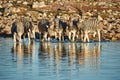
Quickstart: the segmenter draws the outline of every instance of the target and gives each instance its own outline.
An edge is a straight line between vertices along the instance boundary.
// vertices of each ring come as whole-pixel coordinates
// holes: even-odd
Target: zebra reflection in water
[[[49,56],[49,58],[52,58],[50,59],[55,60],[55,64],[59,64],[61,60],[65,58],[66,57],[68,57],[68,63],[69,65],[73,65],[75,61],[76,64],[76,62],[81,65],[86,64],[87,64],[86,60],[88,59],[92,59],[94,61],[90,61],[91,63],[88,63],[92,65],[91,62],[92,63],[96,63],[93,65],[97,64],[96,65],[100,62],[96,62],[100,60],[96,60],[99,59],[101,51],[101,47],[100,43],[92,44],[94,43],[90,44],[92,43],[57,43],[43,42],[44,43],[40,43],[39,50],[39,56],[41,56],[42,58],[43,54],[45,59],[45,56]]]
[[[89,43],[83,43],[82,45],[81,43],[80,49],[78,53],[76,55],[78,62],[77,60],[78,64],[86,66],[90,66],[92,68],[98,68],[100,61],[99,63],[100,59],[101,48],[101,44],[100,43],[96,44],[92,44],[92,45]]]
[[[83,66],[88,67],[93,69],[97,69],[99,68],[100,58],[101,48],[101,44],[99,43],[56,43],[42,42],[44,43],[40,43],[39,48],[39,59],[42,60],[43,60],[44,64],[47,65],[54,65],[55,67],[56,72],[59,76],[59,72],[61,71],[59,71],[62,66],[65,63],[66,66],[70,67],[70,70],[72,70],[79,65],[80,66]],[[79,66],[78,70],[81,68]]]
[[[14,43],[13,47],[12,47],[11,51],[13,54],[13,60],[17,62],[21,61],[20,62],[22,61],[23,63],[24,58],[28,57],[26,58],[30,60],[29,62],[28,60],[28,64],[31,60],[32,58],[33,60],[33,56],[35,53],[35,45],[34,40],[33,42],[27,43],[23,42],[25,43],[17,42],[19,43]]]

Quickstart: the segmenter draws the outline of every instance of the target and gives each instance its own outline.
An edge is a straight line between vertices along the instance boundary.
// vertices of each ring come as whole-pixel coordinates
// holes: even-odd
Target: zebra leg
[[[51,39],[51,37],[48,33],[47,35],[47,40],[50,41]]]
[[[39,33],[39,40],[42,41],[43,41],[43,33]]]
[[[31,34],[32,35],[31,38],[33,39],[37,38],[35,36],[35,31],[32,31]]]
[[[61,33],[59,33],[59,41],[61,41]]]
[[[68,36],[69,40],[71,40],[71,33],[70,31]]]
[[[26,35],[24,32],[23,37],[23,41],[26,41],[25,37]]]
[[[20,43],[21,41],[21,35],[23,34],[19,33],[17,35],[17,39]]]
[[[86,42],[87,36],[87,31],[85,31],[84,40],[84,42]]]
[[[81,40],[84,41],[84,36],[85,35],[81,34]]]
[[[93,37],[97,36],[96,35],[96,32],[94,32]]]
[[[16,39],[16,34],[15,31],[13,37],[15,43],[17,38]]]
[[[87,35],[87,40],[89,43],[89,36],[87,32],[86,37]]]
[[[84,42],[89,42],[89,40],[88,31],[85,31]]]
[[[44,36],[44,41],[47,41],[47,33],[45,33]]]
[[[28,34],[28,39],[30,42],[30,32],[26,33]]]
[[[75,35],[76,35],[74,31],[73,33],[72,40],[74,43],[75,39]]]
[[[57,32],[55,32],[55,39],[57,39]]]
[[[65,39],[63,34],[62,37],[63,42]]]
[[[81,40],[84,41],[84,35],[83,31],[81,31],[80,36],[81,36]]]
[[[98,36],[98,41],[100,42],[101,41],[100,30],[97,30]]]
[[[52,38],[48,37],[48,41],[52,40],[50,39]]]
[[[39,39],[41,42],[42,37],[40,33],[39,35]]]
[[[20,32],[19,37],[19,41],[21,42],[22,41],[21,38],[22,34]]]

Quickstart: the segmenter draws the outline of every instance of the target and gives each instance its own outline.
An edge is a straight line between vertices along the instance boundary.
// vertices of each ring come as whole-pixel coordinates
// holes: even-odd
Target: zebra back
[[[29,32],[29,29],[32,30],[31,27],[32,29],[32,22],[31,22],[27,19],[23,17],[21,19],[22,24],[23,22],[25,32]]]
[[[83,30],[92,31],[93,31],[97,30],[98,20],[93,18],[91,19],[85,19],[82,24],[83,28]]]
[[[24,33],[24,28],[22,22],[18,22],[16,23],[17,29],[17,33],[20,33],[18,32],[23,33]]]

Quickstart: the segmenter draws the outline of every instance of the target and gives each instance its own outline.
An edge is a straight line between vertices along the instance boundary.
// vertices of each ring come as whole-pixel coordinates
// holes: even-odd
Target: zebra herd
[[[67,39],[70,41],[74,42],[75,41],[79,39],[80,36],[81,41],[85,42],[89,42],[90,41],[89,34],[93,33],[92,34],[93,37],[95,37],[97,33],[98,35],[98,39],[99,43],[101,41],[101,37],[100,32],[102,29],[102,21],[98,20],[98,18],[97,17],[85,18],[78,17],[78,19],[74,19],[74,18],[70,16],[68,19],[67,19],[60,17],[55,17],[48,19],[41,19],[35,23],[31,18],[27,19],[26,17],[20,17],[15,20],[12,25],[11,31],[13,35],[14,41],[14,42],[19,41],[17,42],[21,42],[21,39],[23,35],[23,39],[24,41],[27,36],[29,41],[33,40],[31,39],[36,39],[36,34],[35,36],[36,30],[36,29],[38,30],[40,41],[49,41],[53,39],[61,41],[63,41]]]

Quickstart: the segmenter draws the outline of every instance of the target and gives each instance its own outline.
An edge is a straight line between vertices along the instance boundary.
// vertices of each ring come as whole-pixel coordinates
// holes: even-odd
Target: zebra
[[[58,28],[55,27],[55,23],[56,24],[54,20],[55,19],[51,20],[50,21],[49,20],[50,24],[48,28],[48,41],[52,40],[52,38],[53,38],[57,39],[58,37],[57,32],[56,32]]]
[[[63,29],[61,23],[60,25],[60,21],[59,18],[57,18],[53,21],[55,21],[55,25],[54,23],[55,29],[54,27],[55,31],[55,39],[57,39],[57,35],[60,42],[62,39]]]
[[[73,24],[73,20],[74,21],[72,17],[70,17],[68,22],[68,26],[66,27],[69,27],[65,29],[68,29],[68,36],[69,40],[73,41],[74,43],[75,39],[75,38],[77,34],[77,26]]]
[[[32,21],[29,20],[24,17],[21,17],[21,22],[23,23],[24,27],[24,35],[23,36],[25,41],[26,34],[28,37],[29,42],[31,39],[35,39],[35,31],[36,27],[37,26],[33,25]]]
[[[82,32],[84,36],[82,37],[84,37],[83,40],[85,42],[89,42],[90,40],[88,34],[91,32],[95,33],[93,35],[94,38],[97,32],[98,36],[98,41],[100,42],[101,41],[101,37],[100,33],[102,26],[101,22],[96,18],[91,18],[89,19],[84,19],[80,24],[82,25],[79,25],[79,27]]]
[[[40,41],[48,41],[48,33],[49,21],[46,19],[41,19],[38,23],[38,27],[40,39]]]
[[[17,42],[21,42],[21,38],[24,33],[24,27],[22,22],[18,19],[19,20],[15,20],[17,21],[13,22],[11,29],[12,35],[13,33],[14,42],[19,41]]]

